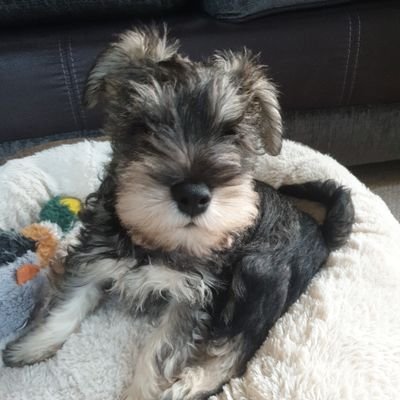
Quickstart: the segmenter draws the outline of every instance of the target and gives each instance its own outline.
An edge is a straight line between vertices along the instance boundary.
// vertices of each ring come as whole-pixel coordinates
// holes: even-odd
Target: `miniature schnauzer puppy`
[[[123,397],[132,400],[199,400],[218,392],[227,381],[244,373],[247,363],[262,343],[276,320],[296,301],[332,251],[344,244],[351,230],[354,212],[349,192],[332,181],[308,183],[281,188],[281,193],[253,178],[256,155],[263,151],[275,156],[280,152],[282,124],[276,89],[265,75],[263,69],[249,52],[222,52],[203,62],[193,62],[177,53],[177,42],[167,42],[165,33],[152,27],[129,31],[100,55],[89,76],[85,98],[90,107],[102,102],[106,111],[105,131],[111,135],[113,155],[100,188],[88,198],[78,244],[71,248],[65,259],[65,274],[54,282],[54,292],[45,311],[24,336],[9,344],[3,353],[3,360],[8,367],[32,364],[52,356],[78,327],[87,314],[94,310],[105,292],[118,292],[136,318],[141,318],[153,328],[140,345],[134,376]],[[321,227],[309,216],[297,210],[286,198],[286,194],[322,202],[328,211]]]

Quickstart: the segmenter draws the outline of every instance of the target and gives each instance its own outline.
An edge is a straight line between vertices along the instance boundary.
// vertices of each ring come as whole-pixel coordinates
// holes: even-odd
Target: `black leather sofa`
[[[88,137],[99,134],[101,123],[101,110],[87,111],[82,107],[81,98],[86,76],[98,53],[116,34],[142,21],[166,21],[173,36],[180,39],[183,51],[195,59],[208,56],[216,49],[238,49],[244,46],[261,53],[261,61],[269,66],[269,72],[280,88],[285,125],[285,136],[304,143],[333,156],[347,165],[352,165],[400,159],[400,2],[393,0],[371,1],[353,1],[321,7],[312,7],[240,19],[221,20],[207,14],[199,7],[180,0],[179,7],[172,7],[167,13],[137,18],[137,13],[127,11],[108,14],[91,12],[50,15],[30,18],[28,12],[2,18],[2,10],[0,1],[0,97],[0,157],[7,157],[23,148],[41,143],[75,137]]]

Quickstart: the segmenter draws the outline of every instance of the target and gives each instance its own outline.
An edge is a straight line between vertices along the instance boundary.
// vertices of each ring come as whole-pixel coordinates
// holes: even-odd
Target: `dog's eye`
[[[225,129],[223,135],[226,136],[232,136],[236,135],[236,131],[232,128],[227,128],[229,129]]]
[[[129,132],[132,134],[143,133],[147,131],[148,130],[147,126],[143,123],[137,122],[139,123],[132,124],[130,127]]]

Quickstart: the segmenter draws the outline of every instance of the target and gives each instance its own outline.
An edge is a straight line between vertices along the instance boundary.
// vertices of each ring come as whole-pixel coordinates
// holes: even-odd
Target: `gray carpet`
[[[383,163],[359,166],[350,168],[351,172],[356,176],[374,192],[382,198],[386,203],[395,217],[400,221],[400,161],[394,161]]]

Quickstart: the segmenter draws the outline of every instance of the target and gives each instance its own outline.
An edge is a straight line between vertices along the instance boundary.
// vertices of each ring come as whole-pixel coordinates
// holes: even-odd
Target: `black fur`
[[[351,232],[352,226],[354,222],[354,209],[350,192],[347,188],[340,186],[333,180],[328,180],[323,182],[319,181],[307,182],[303,184],[287,185],[280,188],[280,192],[287,195],[322,203],[327,207],[327,211],[324,224],[321,229],[325,240],[330,250],[335,250],[344,245]]]
[[[323,264],[329,254],[321,230],[311,217],[294,209],[290,202],[281,196],[271,186],[257,182],[256,187],[261,199],[260,214],[256,223],[246,234],[235,250],[237,256],[232,265],[232,275],[228,280],[227,289],[219,293],[218,313],[214,315],[215,331],[218,336],[234,336],[240,333],[244,334],[246,344],[241,369],[243,371],[248,360],[263,342],[269,330],[275,322],[298,298],[304,291],[312,278]],[[223,316],[227,301],[234,301],[234,311],[230,321],[224,322]],[[226,295],[231,291],[231,297]]]

